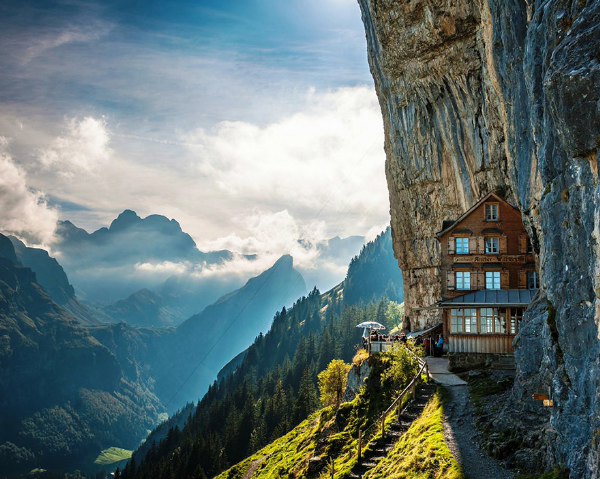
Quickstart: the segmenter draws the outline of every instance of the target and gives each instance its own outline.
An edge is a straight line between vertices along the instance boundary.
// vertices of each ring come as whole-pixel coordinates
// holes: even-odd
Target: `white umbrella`
[[[364,328],[372,330],[382,330],[386,329],[386,327],[380,323],[372,321],[368,321],[360,323],[355,327],[359,328]]]
[[[363,338],[368,338],[368,347],[369,355],[371,352],[371,347],[370,332],[373,330],[383,330],[387,328],[380,323],[372,321],[367,321],[361,323],[356,326],[358,328],[364,328],[363,334]],[[369,333],[366,331],[369,330]]]

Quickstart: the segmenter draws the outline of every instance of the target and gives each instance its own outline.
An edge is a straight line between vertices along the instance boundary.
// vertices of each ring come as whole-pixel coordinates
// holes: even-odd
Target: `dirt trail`
[[[514,479],[514,474],[502,466],[499,462],[485,454],[479,446],[479,434],[474,422],[475,412],[469,396],[468,386],[464,385],[446,387],[449,397],[445,409],[444,430],[446,441],[450,449],[462,467],[465,479]]]

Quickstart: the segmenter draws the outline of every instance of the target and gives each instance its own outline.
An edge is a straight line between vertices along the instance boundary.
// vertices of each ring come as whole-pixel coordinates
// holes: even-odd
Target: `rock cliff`
[[[551,386],[555,402],[549,428],[553,433],[545,436],[546,462],[566,464],[574,478],[600,478],[600,275],[598,157],[600,136],[600,2],[588,0],[478,0],[432,1],[359,0],[367,37],[370,64],[380,102],[385,127],[386,171],[389,189],[395,253],[404,272],[407,313],[416,326],[438,321],[438,311],[421,309],[433,304],[439,297],[440,281],[437,270],[440,252],[434,233],[440,230],[444,220],[454,219],[488,191],[499,191],[519,207],[539,257],[542,287],[534,308],[530,308],[517,341],[517,378],[513,395],[518,404],[527,405],[527,396]]]

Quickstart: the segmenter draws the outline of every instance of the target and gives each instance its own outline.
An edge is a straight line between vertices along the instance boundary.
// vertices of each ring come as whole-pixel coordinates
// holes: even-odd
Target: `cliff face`
[[[454,219],[488,191],[499,191],[519,207],[539,257],[542,288],[535,307],[530,308],[517,341],[517,378],[514,394],[518,404],[532,408],[525,398],[551,385],[555,401],[545,445],[548,463],[564,463],[571,469],[572,477],[600,478],[600,275],[598,157],[600,138],[600,2],[588,0],[562,1],[475,0],[429,1],[359,0],[367,35],[369,59],[385,123],[386,172],[389,188],[395,253],[404,272],[407,312],[414,328],[439,320],[439,311],[422,309],[439,299],[440,281],[437,271],[440,255],[435,235],[444,220]]]

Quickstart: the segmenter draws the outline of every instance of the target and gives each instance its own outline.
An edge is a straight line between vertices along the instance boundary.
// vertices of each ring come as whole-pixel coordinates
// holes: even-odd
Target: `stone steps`
[[[350,472],[349,477],[356,479],[360,478],[368,471],[374,468],[380,461],[386,457],[388,453],[394,446],[397,441],[409,428],[415,419],[419,417],[426,404],[436,391],[436,387],[432,385],[425,385],[420,388],[417,393],[416,398],[408,403],[400,415],[400,423],[397,417],[386,432],[385,436],[374,443],[369,450],[365,451],[361,460]]]

